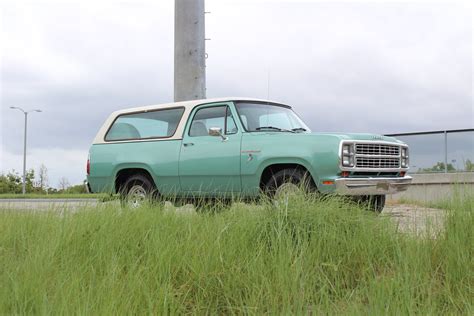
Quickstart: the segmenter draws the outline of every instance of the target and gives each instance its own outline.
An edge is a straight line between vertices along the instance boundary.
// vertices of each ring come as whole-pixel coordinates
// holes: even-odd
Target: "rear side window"
[[[175,108],[173,109],[168,109],[153,111],[121,115],[116,119],[105,136],[105,141],[132,140],[146,139],[153,138],[164,138],[171,137],[175,132],[183,114],[185,108]]]

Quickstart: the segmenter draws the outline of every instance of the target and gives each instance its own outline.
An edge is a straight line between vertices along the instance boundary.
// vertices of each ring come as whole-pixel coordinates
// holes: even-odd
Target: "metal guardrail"
[[[458,129],[403,133],[389,134],[385,135],[395,137],[405,142],[410,146],[411,166],[411,173],[444,172],[457,172],[474,171],[474,128]],[[441,148],[440,152],[436,151]],[[440,136],[438,140],[436,136]]]

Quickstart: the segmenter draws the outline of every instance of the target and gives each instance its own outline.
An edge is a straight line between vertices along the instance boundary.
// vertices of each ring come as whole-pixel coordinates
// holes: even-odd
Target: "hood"
[[[393,137],[390,137],[376,134],[364,133],[312,133],[310,134],[317,135],[324,135],[328,136],[330,135],[336,137],[337,137],[342,140],[351,140],[372,141],[382,141],[393,142],[403,144],[403,142]]]

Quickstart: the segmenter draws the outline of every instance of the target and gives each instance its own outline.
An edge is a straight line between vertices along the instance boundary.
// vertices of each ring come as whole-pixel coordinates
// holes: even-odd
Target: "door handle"
[[[193,143],[184,143],[183,146],[187,147],[192,146],[195,144]]]

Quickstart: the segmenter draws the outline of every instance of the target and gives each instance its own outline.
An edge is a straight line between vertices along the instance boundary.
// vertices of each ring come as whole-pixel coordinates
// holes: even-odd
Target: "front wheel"
[[[375,195],[371,196],[368,196],[367,199],[369,209],[375,212],[380,213],[381,213],[385,205],[386,197],[385,195]]]
[[[303,192],[303,193],[314,192],[316,191],[316,187],[309,173],[299,169],[288,168],[277,172],[265,183],[264,188],[265,192],[270,198],[277,199],[283,198],[293,194]]]

